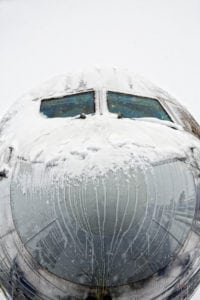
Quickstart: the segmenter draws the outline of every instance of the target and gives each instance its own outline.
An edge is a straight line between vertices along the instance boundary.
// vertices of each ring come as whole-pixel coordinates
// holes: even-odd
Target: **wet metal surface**
[[[47,169],[41,164],[34,165],[20,161],[16,168],[11,185],[11,201],[14,223],[25,247],[41,266],[54,274],[72,282],[92,286],[118,286],[142,280],[162,269],[175,257],[185,241],[191,228],[196,206],[196,199],[194,179],[192,174],[183,162],[177,161],[155,166],[143,171],[138,169],[130,170],[126,173],[121,170],[115,173],[111,172],[105,177],[91,178],[84,178],[77,180],[68,180],[67,175],[60,179],[57,175],[57,167]]]

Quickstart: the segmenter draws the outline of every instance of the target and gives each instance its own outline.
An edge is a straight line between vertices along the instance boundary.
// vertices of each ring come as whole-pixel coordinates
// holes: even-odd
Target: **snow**
[[[49,119],[39,112],[41,99],[52,97],[56,97],[89,89],[100,90],[110,90],[127,92],[148,97],[159,98],[165,99],[167,94],[155,86],[147,82],[143,79],[124,70],[114,69],[95,69],[91,71],[86,71],[79,74],[62,76],[51,80],[27,94],[16,102],[2,121],[1,126],[0,141],[1,149],[2,165],[5,161],[12,146],[16,158],[30,161],[33,163],[43,163],[47,166],[57,164],[67,165],[68,177],[79,177],[83,175],[96,176],[107,173],[111,169],[121,168],[125,169],[128,166],[134,168],[136,164],[141,168],[161,160],[187,157],[191,147],[199,149],[199,143],[195,137],[186,139],[187,133],[185,133],[180,125],[165,121],[162,121],[150,118],[134,119],[118,119],[115,114],[109,114],[104,104],[104,114],[99,116],[98,112],[95,116],[90,115],[84,120],[77,117],[67,118],[57,118]],[[176,100],[169,98],[165,101],[172,101],[176,104]]]
[[[0,299],[5,299],[4,295],[3,294],[0,289]]]
[[[200,48],[199,1],[193,0],[184,2],[180,0],[161,2],[157,0],[143,1],[122,0],[118,1],[93,1],[59,0],[59,6],[57,0],[28,0],[8,1],[2,0],[0,10],[1,49],[0,50],[1,70],[0,74],[1,88],[0,113],[2,117],[10,105],[17,98],[26,90],[52,76],[85,65],[124,65],[143,74],[177,96],[190,110],[195,117],[200,121],[199,106],[200,91],[199,87],[200,65],[199,54]],[[194,299],[199,299],[198,292]]]
[[[71,72],[65,75],[64,74],[51,79],[41,84],[38,88],[34,88],[31,92],[24,96],[34,101],[35,100],[47,98],[56,97],[85,90],[95,89],[96,90],[102,89],[114,91],[122,91],[127,93],[131,93],[140,96],[144,96],[148,97],[157,98],[161,97],[167,101],[177,104],[177,100],[166,92],[141,76],[140,74],[134,73],[129,70],[125,68],[108,67],[98,68],[93,67],[91,68],[85,68],[81,70]]]

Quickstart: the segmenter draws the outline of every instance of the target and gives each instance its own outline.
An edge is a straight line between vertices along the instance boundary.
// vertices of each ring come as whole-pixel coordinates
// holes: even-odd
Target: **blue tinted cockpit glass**
[[[71,117],[82,114],[90,114],[95,113],[95,100],[94,102],[95,95],[93,91],[89,92],[81,93],[77,94],[69,95],[59,98],[54,98],[50,99],[42,100],[40,108],[40,112],[41,112],[49,118],[57,118]]]
[[[171,121],[172,121],[168,114],[157,100],[149,98],[136,96],[128,94],[119,93],[108,91],[107,94],[107,98],[108,108],[111,113],[114,113],[122,115],[122,117],[129,118],[147,118],[145,117],[153,118],[157,118],[162,120]]]

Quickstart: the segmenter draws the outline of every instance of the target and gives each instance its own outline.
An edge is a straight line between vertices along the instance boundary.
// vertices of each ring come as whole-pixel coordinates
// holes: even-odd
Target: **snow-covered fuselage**
[[[200,153],[199,126],[185,108],[165,92],[139,78],[125,72],[114,70],[96,70],[82,74],[63,76],[42,85],[42,87],[26,95],[15,104],[3,119],[0,126],[0,277],[3,289],[14,299],[173,299],[191,295],[199,282],[200,244],[199,201]],[[133,104],[137,114],[132,117]],[[77,115],[77,104],[82,110]],[[70,109],[72,116],[68,115]]]

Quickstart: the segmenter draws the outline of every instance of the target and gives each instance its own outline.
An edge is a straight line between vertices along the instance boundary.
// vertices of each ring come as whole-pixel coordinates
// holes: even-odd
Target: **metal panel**
[[[16,166],[11,186],[11,199],[13,218],[18,232],[24,245],[38,263],[51,272],[58,276],[73,282],[93,286],[116,286],[138,281],[147,278],[165,267],[176,255],[183,245],[191,228],[195,211],[196,201],[194,180],[192,174],[184,163],[180,161],[174,161],[154,166],[146,170],[134,169],[111,171],[105,176],[94,178],[76,178],[69,180],[67,173],[67,166],[46,167],[42,164],[31,164],[21,161]],[[59,170],[63,168],[62,177]]]

